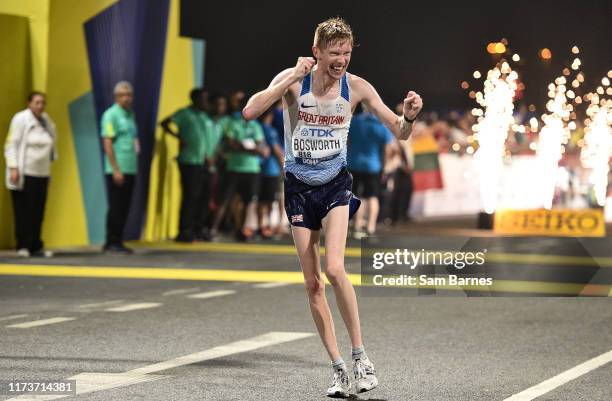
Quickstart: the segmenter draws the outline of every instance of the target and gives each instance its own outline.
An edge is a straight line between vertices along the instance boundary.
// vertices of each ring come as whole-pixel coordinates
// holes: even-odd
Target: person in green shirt
[[[202,216],[207,214],[210,195],[210,176],[208,166],[212,163],[209,159],[213,156],[210,151],[211,144],[214,136],[213,123],[207,113],[208,105],[208,93],[201,88],[195,88],[190,93],[191,105],[180,109],[170,116],[163,120],[160,124],[165,131],[177,137],[180,142],[180,148],[177,160],[181,177],[182,196],[179,225],[179,233],[175,241],[182,242],[192,242],[198,237],[201,230],[199,226]]]
[[[123,232],[129,211],[137,172],[138,156],[140,150],[137,127],[132,107],[133,99],[133,87],[128,81],[120,81],[115,85],[114,90],[115,103],[103,113],[100,125],[105,157],[104,166],[107,182],[109,204],[106,222],[106,242],[103,248],[104,252],[128,254],[133,252],[123,244]]]
[[[221,145],[231,119],[227,114],[227,98],[219,92],[212,92],[209,97],[210,114],[213,129],[211,133],[210,140],[207,147],[207,161],[209,161],[209,169],[212,173],[217,171],[217,162],[219,162],[222,157],[222,147]]]
[[[218,189],[223,181],[225,170],[225,157],[223,143],[223,138],[231,118],[227,114],[227,98],[222,94],[218,92],[211,92],[209,96],[209,113],[212,124],[212,129],[207,141],[206,173],[205,173],[207,189],[209,190],[201,203],[207,206],[197,218],[197,227],[196,238],[203,240],[210,240],[210,230],[214,219],[215,209],[207,207],[213,203],[216,205],[222,203]]]
[[[242,104],[232,106],[232,112],[227,123],[223,139],[226,145],[226,172],[222,186],[221,204],[216,212],[210,235],[211,239],[216,235],[228,205],[236,193],[240,196],[242,203],[238,215],[237,238],[243,240],[249,239],[244,230],[244,225],[249,204],[257,193],[260,169],[259,156],[267,157],[271,151],[265,144],[263,130],[257,121],[245,121],[241,115]]]

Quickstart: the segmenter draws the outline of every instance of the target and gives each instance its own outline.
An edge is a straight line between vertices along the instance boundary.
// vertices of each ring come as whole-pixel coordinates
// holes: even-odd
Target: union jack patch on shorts
[[[303,222],[303,215],[301,214],[297,215],[292,215],[291,218],[291,223],[294,223]]]

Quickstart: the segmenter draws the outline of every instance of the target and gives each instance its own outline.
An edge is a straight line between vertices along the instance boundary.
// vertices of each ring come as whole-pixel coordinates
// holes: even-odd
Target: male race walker
[[[316,28],[312,50],[314,57],[299,57],[295,67],[284,70],[274,78],[268,88],[252,96],[243,110],[243,116],[248,120],[255,119],[282,98],[285,130],[285,206],[303,275],[313,318],[323,344],[332,362],[333,382],[326,395],[333,397],[348,397],[351,385],[346,366],[338,350],[332,317],[326,297],[319,256],[320,228],[325,232],[325,275],[333,287],[339,310],[351,339],[354,382],[356,392],[372,390],[378,383],[374,366],[366,354],[363,346],[355,291],[345,271],[344,258],[349,218],[356,212],[360,202],[351,192],[352,178],[346,169],[346,144],[352,113],[358,103],[362,102],[401,140],[407,139],[412,129],[412,125],[423,104],[419,95],[410,90],[403,102],[403,115],[399,117],[384,104],[375,89],[364,79],[347,72],[353,44],[353,35],[350,27],[342,18],[331,18],[319,24]]]

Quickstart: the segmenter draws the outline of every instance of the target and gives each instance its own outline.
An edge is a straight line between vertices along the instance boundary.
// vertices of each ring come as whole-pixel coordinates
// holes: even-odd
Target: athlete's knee
[[[336,285],[341,282],[342,279],[346,277],[346,272],[343,264],[339,263],[331,263],[326,266],[325,273],[327,278],[332,285]]]
[[[323,278],[320,276],[315,276],[317,277],[308,278],[304,281],[307,293],[309,297],[313,297],[324,293],[325,289]]]

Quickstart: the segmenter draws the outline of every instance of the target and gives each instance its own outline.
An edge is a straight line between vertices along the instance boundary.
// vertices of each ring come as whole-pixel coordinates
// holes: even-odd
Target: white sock
[[[359,346],[361,347],[353,347],[352,350],[351,354],[352,356],[352,360],[359,360],[357,359],[363,360],[367,359],[367,356],[364,349],[363,345]]]
[[[337,370],[347,370],[346,364],[345,364],[344,360],[340,357],[333,361],[332,362],[332,367],[334,371]]]

